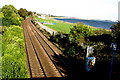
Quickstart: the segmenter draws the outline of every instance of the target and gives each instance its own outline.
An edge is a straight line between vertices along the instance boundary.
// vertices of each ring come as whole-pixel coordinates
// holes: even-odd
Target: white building
[[[43,15],[39,16],[38,17],[38,18],[45,19],[46,19],[46,15],[41,14]]]

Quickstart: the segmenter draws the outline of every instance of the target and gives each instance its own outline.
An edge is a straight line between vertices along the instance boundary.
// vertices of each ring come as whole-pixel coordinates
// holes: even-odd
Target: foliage
[[[118,23],[113,25],[111,28],[112,29],[113,37],[114,40],[113,41],[117,43],[119,51],[120,49],[120,21],[118,21]]]
[[[25,19],[26,16],[28,16],[28,11],[26,9],[20,8],[20,10],[18,10],[19,15]]]
[[[22,20],[23,20],[23,18],[19,16],[17,9],[12,5],[7,5],[3,6],[1,10],[2,12],[4,17],[2,19],[2,25],[8,26],[11,25],[20,25]]]
[[[93,31],[94,33],[94,35],[100,35],[107,34],[111,34],[111,30],[108,30],[100,28],[101,29],[97,29]]]
[[[90,42],[94,42],[95,44],[99,42],[101,42],[105,44],[106,45],[110,46],[111,42],[112,42],[112,38],[111,34],[104,34],[100,35],[95,35],[87,37],[87,40]]]
[[[67,48],[66,52],[67,50],[66,54],[71,56],[75,56],[78,52],[77,51],[77,45],[73,46],[73,44],[71,47]]]
[[[33,15],[32,11],[28,11],[28,16],[32,16]]]
[[[2,66],[1,68],[2,64],[2,59],[1,55],[2,51],[2,35],[0,33],[0,80],[2,77]]]
[[[3,18],[4,16],[3,12],[0,12],[0,18]]]
[[[2,19],[4,16],[3,12],[1,12],[1,7],[0,9],[0,26],[2,26]]]
[[[2,26],[2,18],[0,18],[0,26]]]
[[[7,29],[4,33],[2,37],[2,78],[4,79],[8,78],[6,79],[21,78],[29,78],[29,75],[26,63],[26,55],[24,51],[25,46],[24,44],[23,29],[21,27],[13,25],[9,26],[11,27],[7,27]]]
[[[77,43],[81,42],[85,42],[85,39],[83,38],[93,35],[93,31],[92,30],[89,26],[85,25],[82,23],[77,23],[73,26],[74,27],[70,29],[70,38],[72,42],[76,42]]]

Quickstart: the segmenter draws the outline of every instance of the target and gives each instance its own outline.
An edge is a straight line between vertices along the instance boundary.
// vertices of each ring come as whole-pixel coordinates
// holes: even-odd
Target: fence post
[[[110,47],[112,51],[111,50],[112,56],[112,58],[110,66],[109,79],[112,80],[112,74],[114,65],[115,57],[117,49],[117,44],[115,43],[111,43],[111,46]]]

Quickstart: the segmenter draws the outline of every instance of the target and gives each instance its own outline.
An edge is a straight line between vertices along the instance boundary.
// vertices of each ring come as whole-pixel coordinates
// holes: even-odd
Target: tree
[[[33,15],[32,11],[28,11],[28,16],[32,16]]]
[[[28,16],[28,11],[26,9],[20,8],[20,10],[18,10],[19,15],[25,19],[26,16]]]
[[[2,19],[2,25],[8,26],[11,25],[20,25],[22,20],[24,19],[21,17],[20,16],[18,13],[17,9],[12,5],[6,5],[4,6],[3,6],[1,10],[3,14],[4,17]]]
[[[84,52],[84,48],[82,44],[85,43],[86,43],[86,42],[85,38],[89,36],[93,35],[93,31],[92,30],[89,26],[85,25],[82,23],[77,23],[73,26],[74,27],[70,29],[69,40],[70,38],[70,44],[69,44],[67,48],[66,46],[66,51],[65,49],[66,54],[74,57],[76,56],[77,58],[78,55],[82,57],[83,59],[85,55]]]
[[[113,35],[112,33],[113,39],[113,41],[116,42],[119,50],[120,52],[120,21],[117,21],[119,22],[115,24],[111,27],[112,31]]]
[[[76,23],[73,27],[72,29],[71,27],[70,34],[70,38],[72,42],[74,42],[79,43],[80,41],[80,43],[85,42],[85,37],[91,36],[93,33],[92,29],[88,27],[89,26],[82,24],[84,23]]]

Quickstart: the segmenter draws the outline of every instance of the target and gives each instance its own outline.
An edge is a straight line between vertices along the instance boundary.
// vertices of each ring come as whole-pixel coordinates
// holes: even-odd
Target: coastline
[[[73,25],[77,23],[70,23],[70,22],[65,22],[60,20],[57,20],[53,18],[60,18],[60,19],[64,19],[64,18],[72,18],[72,17],[50,17],[50,19],[54,20],[54,21],[59,21],[59,22],[62,22]],[[90,28],[93,28],[93,29],[103,29],[103,28],[98,28],[98,27],[90,26],[90,25],[87,25],[87,26],[89,26]],[[105,30],[112,31],[108,29],[105,29]],[[73,18],[73,19],[79,19],[79,18]],[[86,24],[85,24],[86,25]]]
[[[73,25],[76,23],[65,22],[60,20],[53,19],[56,18],[61,18],[62,19],[67,17],[50,17],[50,19],[54,20],[52,21],[57,21],[62,22]]]

